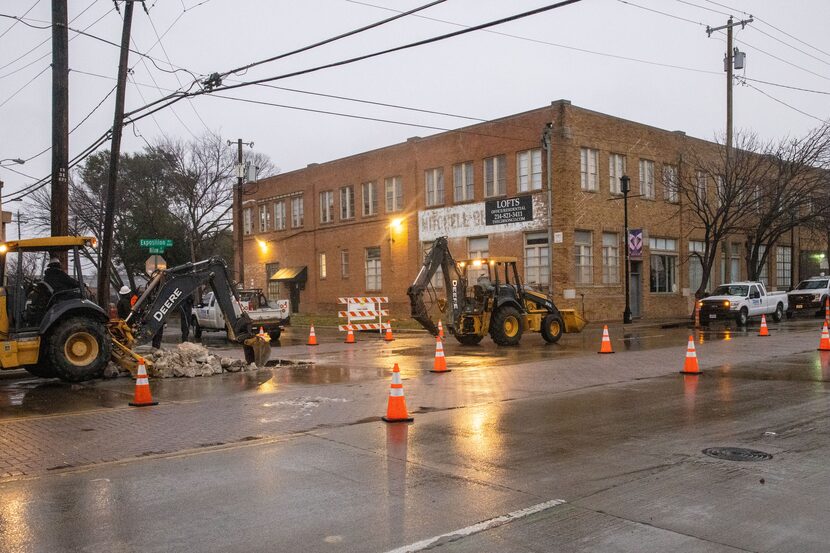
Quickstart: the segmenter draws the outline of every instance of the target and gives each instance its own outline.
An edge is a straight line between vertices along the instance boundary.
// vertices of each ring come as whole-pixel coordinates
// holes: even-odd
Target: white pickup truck
[[[240,303],[234,302],[234,308],[240,315],[242,311],[246,311],[252,322],[252,330],[257,331],[261,328],[270,335],[272,341],[278,340],[284,327],[290,323],[290,307],[289,300],[278,300],[270,303],[260,289],[256,289],[240,291]],[[226,331],[225,319],[215,299],[213,292],[209,292],[203,297],[202,302],[194,307],[192,313],[192,324],[196,338],[200,339],[203,332]]]
[[[789,307],[787,311],[788,318],[797,313],[814,313],[820,316],[824,316],[824,311],[825,303],[830,295],[830,279],[826,276],[822,275],[817,277],[812,277],[802,281],[792,290],[788,293],[789,301]]]
[[[704,326],[713,321],[720,320],[735,320],[739,326],[746,326],[750,317],[759,317],[763,315],[771,315],[775,322],[781,321],[788,308],[788,299],[786,291],[769,293],[762,282],[746,282],[725,284],[717,287],[712,294],[699,301],[698,305],[700,309],[700,323]]]

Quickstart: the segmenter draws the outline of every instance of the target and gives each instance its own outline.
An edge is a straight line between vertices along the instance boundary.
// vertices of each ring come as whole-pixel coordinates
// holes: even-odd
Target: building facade
[[[421,267],[424,252],[438,236],[448,236],[456,259],[495,256],[516,256],[526,283],[542,290],[551,289],[559,306],[576,308],[590,320],[620,320],[624,307],[624,225],[620,176],[630,176],[629,227],[636,236],[630,274],[631,306],[634,317],[662,318],[688,315],[703,272],[695,253],[703,250],[702,235],[683,213],[677,182],[696,168],[684,165],[684,153],[693,147],[716,148],[713,143],[580,108],[564,99],[539,109],[424,138],[414,137],[406,142],[281,174],[248,186],[243,203],[243,221],[233,227],[243,232],[245,286],[262,287],[271,298],[291,298],[295,312],[336,314],[338,296],[388,296],[394,316],[405,317],[409,311],[406,291]],[[792,243],[776,245],[761,276],[772,289],[786,289],[799,274],[793,265],[808,234],[795,232]],[[744,237],[735,235],[724,242],[711,276],[711,288],[718,283],[745,278]],[[541,139],[547,123],[552,123],[550,175]],[[551,177],[552,219],[548,219],[547,177]],[[704,179],[701,187],[716,187]],[[443,283],[434,279],[438,294]]]

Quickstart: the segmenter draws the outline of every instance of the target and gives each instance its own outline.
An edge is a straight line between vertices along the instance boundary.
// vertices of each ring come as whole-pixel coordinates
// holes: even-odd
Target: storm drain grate
[[[772,459],[772,455],[768,453],[756,450],[732,447],[714,447],[701,450],[706,455],[718,459],[734,461],[763,461]]]

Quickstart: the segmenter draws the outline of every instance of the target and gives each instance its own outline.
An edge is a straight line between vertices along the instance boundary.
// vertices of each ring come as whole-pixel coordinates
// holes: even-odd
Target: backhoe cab
[[[550,296],[529,289],[522,282],[517,269],[517,259],[513,257],[493,257],[455,261],[449,251],[446,237],[440,237],[426,255],[423,266],[409,290],[412,317],[433,334],[437,336],[438,330],[427,309],[423,297],[439,267],[443,273],[445,297],[436,299],[440,313],[450,310],[449,330],[461,344],[477,345],[488,332],[496,344],[506,346],[517,345],[525,331],[540,332],[545,341],[555,344],[564,332],[579,332],[585,323],[571,309],[561,313]],[[570,322],[566,329],[563,313]]]
[[[96,239],[89,237],[49,237],[5,242],[0,247],[0,369],[24,368],[35,376],[60,378],[65,381],[78,382],[100,375],[110,358],[111,344],[106,325],[108,318],[107,313],[91,300],[84,284],[80,254],[81,248],[94,247]],[[40,277],[51,255],[67,252],[71,271],[63,267],[73,278],[77,286],[56,290]],[[40,254],[35,265],[36,276],[25,274],[23,254]],[[11,274],[6,274],[6,259],[10,254],[16,254],[16,266]]]

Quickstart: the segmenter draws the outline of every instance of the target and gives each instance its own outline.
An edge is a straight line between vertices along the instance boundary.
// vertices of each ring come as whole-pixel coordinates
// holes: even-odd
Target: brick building
[[[246,285],[264,288],[270,297],[291,298],[299,312],[335,314],[338,295],[388,295],[395,315],[408,315],[406,290],[421,266],[424,251],[437,236],[448,235],[455,258],[486,256],[517,256],[526,282],[545,290],[549,284],[548,252],[552,249],[553,289],[558,305],[583,310],[589,320],[620,319],[624,308],[623,211],[618,177],[630,176],[629,228],[642,230],[643,248],[631,268],[631,298],[633,315],[654,318],[684,315],[690,311],[701,274],[700,262],[688,253],[703,250],[698,235],[681,215],[677,179],[692,168],[683,166],[683,154],[692,147],[716,148],[713,143],[577,107],[561,99],[546,107],[424,138],[410,138],[406,142],[284,173],[250,185],[243,202],[243,229]],[[796,231],[794,257],[788,241],[771,252],[764,278],[772,289],[790,287],[791,262],[805,239]],[[712,276],[713,284],[746,277],[743,257],[744,237],[736,236],[724,244]],[[517,198],[532,218],[490,226],[485,210],[494,208],[492,200]],[[546,154],[539,143],[548,122],[552,124],[552,245],[547,242]]]

